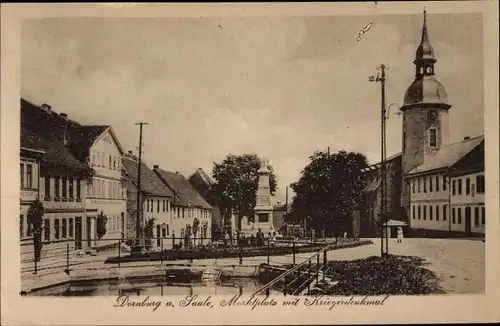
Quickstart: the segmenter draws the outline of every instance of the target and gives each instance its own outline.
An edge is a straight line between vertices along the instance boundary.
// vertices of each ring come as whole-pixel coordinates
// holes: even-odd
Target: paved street
[[[485,286],[485,243],[479,240],[453,239],[406,239],[401,243],[396,243],[396,239],[389,239],[389,250],[391,254],[423,257],[429,264],[427,267],[435,272],[441,280],[441,284],[446,293],[462,294],[483,293]],[[328,260],[350,260],[369,257],[375,255],[380,255],[380,239],[372,239],[374,244],[359,247],[328,251]],[[103,258],[113,254],[108,252],[102,255],[93,257],[89,256],[78,258],[72,258],[72,269],[75,273],[93,270],[96,271],[110,269],[118,269],[116,264],[108,265],[103,265]],[[29,272],[23,273],[23,282],[32,283],[44,282],[45,278],[59,278],[58,274],[62,274],[66,262],[60,262],[60,268],[47,269],[40,271],[40,275],[35,277]],[[234,266],[239,264],[238,258],[196,260],[190,265],[201,266],[212,265],[216,263],[220,266]],[[128,270],[134,270],[159,265],[159,262],[137,262],[121,264],[121,274],[126,274]],[[287,264],[292,263],[293,255],[270,256],[270,264]],[[247,257],[243,258],[243,264],[256,266],[267,261],[266,255],[259,257]],[[296,254],[296,263],[300,263],[310,257],[312,253]],[[188,261],[181,260],[164,262],[165,265],[187,265]]]
[[[424,258],[429,264],[427,268],[435,272],[441,280],[441,285],[446,293],[461,294],[475,294],[484,293],[485,287],[485,244],[480,240],[454,239],[433,239],[409,238],[398,244],[395,239],[390,239],[389,244],[389,250],[390,254],[400,255],[417,256]],[[329,260],[347,260],[361,258],[376,255],[380,255],[380,239],[372,239],[373,245],[365,246],[330,252],[329,255]]]

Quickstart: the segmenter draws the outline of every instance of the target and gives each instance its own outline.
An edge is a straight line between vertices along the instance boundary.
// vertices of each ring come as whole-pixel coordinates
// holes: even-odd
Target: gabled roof
[[[46,151],[41,163],[42,169],[48,174],[58,175],[90,174],[91,170],[86,163],[86,156],[82,154],[82,149],[77,143],[78,134],[76,131],[82,126],[71,120],[67,120],[63,117],[55,112],[46,110],[21,98],[21,126],[20,130],[21,146],[22,147]],[[64,135],[66,129],[66,136],[67,144],[64,143]]]
[[[214,181],[202,168],[198,168],[188,179],[190,182],[191,180],[192,179],[198,177],[208,186],[212,186],[215,182]]]
[[[155,167],[154,171],[161,179],[176,195],[176,204],[183,206],[191,206],[210,209],[211,207],[196,190],[186,178],[181,174],[163,170]]]
[[[448,168],[452,166],[468,153],[481,144],[484,140],[484,134],[473,138],[450,144],[444,146],[440,149],[432,156],[426,157],[424,163],[410,171],[408,174],[411,175],[427,172],[434,170]]]
[[[124,151],[123,148],[116,135],[112,127],[108,125],[96,125],[92,126],[90,125],[81,126],[86,130],[89,139],[91,140],[91,146],[99,139],[100,139],[107,130],[110,134],[119,150],[120,154],[124,155]]]
[[[153,171],[143,162],[141,164],[141,191],[147,194],[152,195],[164,197],[173,197],[173,192],[166,186],[163,183]],[[122,158],[122,164],[125,173],[127,177],[131,180],[133,184],[137,187],[138,183],[138,169],[139,167],[138,160],[128,155],[123,157]]]

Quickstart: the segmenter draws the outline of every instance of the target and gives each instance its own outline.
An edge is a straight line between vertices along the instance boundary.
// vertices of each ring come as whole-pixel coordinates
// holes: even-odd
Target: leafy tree
[[[36,200],[31,203],[27,214],[28,222],[31,225],[33,238],[34,250],[35,261],[39,261],[41,256],[42,242],[41,238],[42,238],[43,221],[44,209],[43,205],[37,197]]]
[[[352,227],[350,214],[355,204],[360,201],[364,185],[364,179],[360,170],[368,166],[366,157],[360,153],[340,151],[332,155],[318,150],[309,158],[310,162],[304,169],[299,181],[291,185],[296,195],[294,199],[290,218],[301,222],[306,220],[306,227],[317,231],[324,230],[331,234],[333,232],[338,237],[339,227],[346,231]]]
[[[193,223],[192,230],[194,238],[196,239],[200,226],[200,222],[198,218],[194,218]]]
[[[212,172],[215,182],[209,193],[212,202],[216,203],[220,210],[225,213],[233,212],[237,215],[238,230],[240,227],[242,216],[246,216],[251,220],[255,219],[253,209],[256,202],[256,194],[258,187],[258,171],[262,162],[256,154],[249,154],[237,155],[229,154],[221,163],[215,163]],[[268,168],[270,172],[270,190],[272,196],[277,188],[277,183],[273,168],[269,163]]]
[[[106,215],[105,215],[102,210],[98,215],[96,220],[97,226],[96,234],[98,239],[100,239],[106,234],[107,230],[107,223],[108,219]]]

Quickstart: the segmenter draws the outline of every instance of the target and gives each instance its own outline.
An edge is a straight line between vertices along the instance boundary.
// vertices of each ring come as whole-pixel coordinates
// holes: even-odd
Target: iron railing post
[[[66,272],[69,276],[70,271],[69,268],[69,243],[70,242],[66,241]]]
[[[293,265],[294,267],[296,263],[295,246],[295,239],[292,239],[292,243],[293,257]]]
[[[163,237],[161,237],[160,240],[160,259],[162,265],[163,263]]]
[[[192,264],[193,260],[193,242],[191,242],[190,245],[190,261]]]
[[[267,264],[270,265],[270,240],[268,237],[267,246]]]
[[[239,236],[239,232],[238,234],[238,238],[237,242],[238,240],[239,252],[239,264],[242,265],[243,261],[243,254],[241,242]]]
[[[120,267],[121,255],[121,242],[119,239],[118,244],[118,267]]]
[[[319,279],[319,275],[320,263],[320,259],[319,254],[318,252],[317,259],[317,266],[316,277],[316,281],[320,280]]]

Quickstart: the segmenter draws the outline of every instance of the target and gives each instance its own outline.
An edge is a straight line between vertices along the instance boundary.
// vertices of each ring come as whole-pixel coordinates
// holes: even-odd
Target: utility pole
[[[138,169],[138,178],[137,195],[137,199],[136,222],[136,235],[137,241],[136,243],[138,248],[141,248],[141,240],[140,242],[141,235],[141,231],[140,214],[142,210],[141,203],[142,203],[141,196],[141,166],[142,160],[143,126],[149,124],[144,122],[134,123],[140,126],[139,142],[139,146]]]
[[[386,118],[387,120],[385,98],[386,65],[382,64],[376,68],[382,72],[376,76],[367,77],[370,82],[380,82],[381,86],[381,220],[381,256],[388,255],[388,234],[385,235],[385,251],[384,248],[384,232],[387,233],[387,195],[386,172]]]

